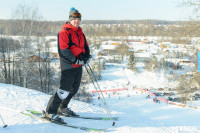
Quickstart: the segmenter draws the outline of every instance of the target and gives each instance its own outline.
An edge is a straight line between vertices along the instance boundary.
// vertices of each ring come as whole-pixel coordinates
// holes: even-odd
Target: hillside
[[[145,98],[147,94],[132,87],[135,85],[146,87],[152,87],[165,86],[165,80],[159,80],[165,77],[158,78],[154,73],[149,73],[145,72],[138,74],[133,74],[130,70],[126,69],[124,65],[115,64],[111,64],[107,64],[106,70],[102,71],[102,78],[99,82],[102,90],[107,90],[125,88],[129,90],[117,91],[115,94],[110,92],[104,93],[108,105],[113,116],[120,116],[119,121],[116,121],[116,126],[112,128],[110,121],[87,120],[71,118],[64,118],[66,122],[72,124],[98,128],[108,128],[108,131],[114,133],[145,133],[149,132],[156,133],[196,133],[200,132],[199,119],[199,109],[195,109],[187,107],[184,108],[179,106],[163,103],[165,102],[158,103],[154,103],[152,99],[153,95],[149,100]],[[7,84],[0,84],[0,113],[8,127],[6,128],[0,128],[1,133],[48,133],[59,133],[66,132],[83,133],[83,131],[64,127],[33,119],[20,113],[20,111],[23,111],[27,109],[42,110],[46,107],[50,95],[45,94],[40,92]],[[93,92],[94,96],[93,103],[89,104],[74,100],[70,104],[71,108],[80,115],[87,116],[107,116],[96,95]],[[88,91],[91,92],[95,90],[91,83],[88,87]],[[129,80],[131,84],[128,84]],[[2,126],[1,121],[0,126]]]

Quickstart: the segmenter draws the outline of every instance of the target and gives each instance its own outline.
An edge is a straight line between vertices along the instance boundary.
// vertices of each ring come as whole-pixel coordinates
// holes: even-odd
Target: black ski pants
[[[63,100],[60,99],[57,93],[57,92],[51,97],[47,106],[46,111],[47,112],[51,114],[53,113],[57,113],[58,108],[64,108],[68,107],[68,105],[73,96],[78,92],[81,80],[82,74],[82,67],[78,67],[76,68],[63,70],[61,73],[60,85],[60,89],[64,90],[69,92],[68,96]]]

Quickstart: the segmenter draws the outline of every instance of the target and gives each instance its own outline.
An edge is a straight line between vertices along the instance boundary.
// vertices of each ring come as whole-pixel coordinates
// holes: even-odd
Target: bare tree
[[[14,85],[15,81],[15,67],[16,67],[14,63],[17,61],[15,61],[16,59],[16,55],[15,51],[20,49],[20,46],[18,41],[12,39],[7,37],[3,37],[3,35],[1,35],[0,38],[0,63],[2,64],[0,68],[0,71],[2,71],[1,75],[2,73],[1,79],[3,82],[11,84],[12,82]]]
[[[191,18],[192,22],[188,23],[186,28],[184,29],[186,29],[183,33],[190,35],[190,37],[198,37],[200,33],[200,25],[199,21],[200,15],[200,0],[183,0],[181,4],[181,6],[187,6],[193,9],[193,15],[192,13]],[[196,39],[196,41],[194,45],[194,49],[193,52],[196,53],[194,58],[192,58],[196,60],[194,61],[195,65],[195,70],[193,71],[197,71],[198,67],[198,60],[197,62],[198,56],[197,58],[198,50],[195,48],[198,48],[200,43],[199,44],[200,40],[198,39]]]
[[[200,81],[199,83],[200,76],[198,72],[194,72],[196,73],[191,73],[185,74],[180,76],[178,82],[179,80],[179,86],[177,88],[178,95],[179,93],[181,96],[181,101],[184,103],[186,103],[191,96],[192,98],[193,93],[195,92],[199,93],[199,89],[198,89],[200,86]]]
[[[121,60],[123,60],[125,56],[128,56],[130,54],[129,49],[129,48],[126,44],[124,40],[123,42],[121,38],[122,44],[118,45],[117,50],[118,54],[121,56]]]
[[[34,22],[40,19],[38,13],[38,9],[34,7],[32,7],[25,3],[22,3],[18,5],[14,11],[14,16],[12,17],[18,20],[16,27],[20,32],[21,30],[20,35],[22,36],[20,41],[23,48],[22,47],[21,54],[22,71],[23,83],[23,87],[27,87],[28,76],[29,62],[29,57],[31,54],[31,43],[32,41],[31,36],[35,34],[34,33],[33,30],[36,25]]]

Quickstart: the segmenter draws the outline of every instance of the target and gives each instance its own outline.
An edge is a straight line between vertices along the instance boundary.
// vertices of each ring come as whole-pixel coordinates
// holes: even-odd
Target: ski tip
[[[25,110],[33,114],[38,114],[40,112],[33,110]]]
[[[107,130],[105,129],[99,129],[89,128],[89,131],[102,132],[103,130],[103,132]]]
[[[101,118],[104,120],[112,120],[109,118]]]

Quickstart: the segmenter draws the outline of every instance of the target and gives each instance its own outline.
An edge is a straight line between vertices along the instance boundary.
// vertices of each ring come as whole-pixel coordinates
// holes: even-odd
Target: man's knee
[[[61,100],[64,100],[66,97],[67,99],[67,97],[69,94],[69,92],[61,89],[57,89],[59,90],[56,92]]]

